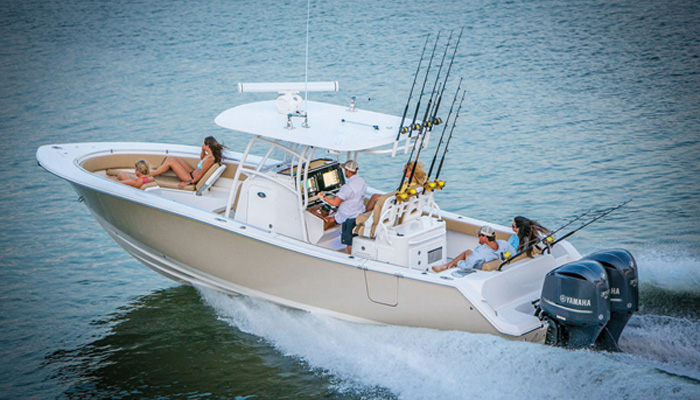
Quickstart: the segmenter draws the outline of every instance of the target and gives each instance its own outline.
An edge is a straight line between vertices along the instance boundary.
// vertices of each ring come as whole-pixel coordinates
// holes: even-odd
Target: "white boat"
[[[500,260],[487,264],[481,270],[432,272],[430,267],[441,264],[479,243],[475,231],[484,224],[495,228],[498,239],[507,239],[511,228],[441,210],[437,202],[439,191],[421,190],[405,201],[397,201],[395,194],[385,195],[364,224],[364,232],[355,238],[351,255],[340,242],[339,226],[328,226],[329,214],[314,196],[320,191],[337,192],[345,180],[339,164],[347,160],[359,160],[361,175],[371,173],[362,165],[362,153],[391,154],[415,144],[406,134],[396,138],[401,121],[399,117],[358,109],[353,104],[337,105],[301,100],[299,92],[337,88],[337,83],[240,85],[241,92],[270,91],[283,93],[278,99],[245,104],[223,111],[214,122],[236,135],[250,135],[249,145],[241,152],[225,151],[222,165],[215,164],[198,184],[179,189],[176,176],[157,176],[155,185],[141,190],[114,181],[118,171],[133,171],[134,162],[142,158],[157,167],[168,156],[177,156],[194,166],[199,159],[200,146],[147,143],[84,143],[44,145],[37,150],[38,165],[69,182],[95,218],[118,244],[143,264],[172,279],[229,293],[256,297],[290,307],[363,323],[387,324],[491,334],[517,340],[548,342],[566,328],[554,329],[572,318],[565,315],[595,315],[597,299],[581,299],[584,293],[560,293],[550,302],[561,309],[537,314],[545,280],[564,265],[581,264],[579,252],[567,241],[560,241],[545,253],[510,261],[499,270]],[[601,289],[590,296],[608,297],[608,278],[593,277],[589,286]],[[610,310],[601,312],[598,326],[610,320]]]

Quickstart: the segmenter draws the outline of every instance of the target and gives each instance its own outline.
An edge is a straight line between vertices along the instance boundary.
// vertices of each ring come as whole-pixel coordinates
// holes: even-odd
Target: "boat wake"
[[[650,397],[676,399],[699,398],[700,386],[695,379],[699,371],[697,349],[692,348],[698,341],[697,336],[687,338],[689,343],[672,339],[655,353],[645,347],[667,335],[662,320],[651,316],[636,317],[623,335],[625,350],[631,354],[618,355],[588,351],[571,351],[538,344],[508,341],[494,336],[416,328],[354,324],[329,317],[280,307],[270,303],[241,296],[233,297],[199,287],[200,296],[215,310],[220,319],[237,329],[262,338],[284,355],[299,359],[315,373],[331,376],[335,386],[331,389],[341,393],[356,393],[363,398],[387,398],[387,392],[400,399],[432,399],[445,398],[502,399],[540,397],[551,398],[564,396],[573,399],[606,398],[612,392],[635,398]],[[694,323],[688,323],[687,333],[698,327]],[[676,364],[680,353],[685,353],[682,359]]]
[[[610,356],[623,362],[651,366],[664,372],[690,378],[700,383],[700,260],[688,254],[687,249],[665,250],[666,251],[646,250],[638,253],[637,259],[641,284],[640,297],[640,311],[631,318],[620,339],[620,346],[624,353]]]
[[[653,251],[649,250],[638,255],[637,260],[639,267],[639,279],[641,283],[640,293],[642,306],[639,314],[666,315],[700,321],[700,257],[695,257],[682,250]]]
[[[646,250],[640,253],[636,254],[637,261],[640,266],[640,282],[645,283],[657,288],[700,295],[700,254],[689,254],[686,247],[681,249],[670,249],[661,251],[657,250]]]
[[[611,355],[615,358],[625,362],[651,366],[665,372],[690,378],[700,383],[700,322],[666,316],[643,315],[632,317],[625,329],[620,339],[620,346],[624,353]]]

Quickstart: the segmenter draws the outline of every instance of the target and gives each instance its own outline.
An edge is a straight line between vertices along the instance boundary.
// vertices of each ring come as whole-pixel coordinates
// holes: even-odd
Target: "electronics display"
[[[308,177],[304,184],[307,198],[311,198],[315,196],[320,192],[337,192],[345,182],[344,175],[339,163],[336,161],[325,159],[311,161],[311,167],[308,173]],[[279,172],[281,174],[289,174],[289,168]],[[296,175],[296,168],[293,168],[293,175]],[[318,203],[313,201],[310,205]]]
[[[323,186],[328,188],[329,187],[339,186],[341,178],[340,169],[334,169],[323,173],[322,176]]]
[[[318,193],[318,185],[316,179],[308,179],[306,182],[306,192],[309,193]]]

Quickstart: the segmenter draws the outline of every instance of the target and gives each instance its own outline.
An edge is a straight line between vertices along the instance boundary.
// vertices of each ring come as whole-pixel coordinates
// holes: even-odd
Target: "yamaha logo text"
[[[561,296],[560,294],[560,300],[562,303],[566,303],[572,305],[579,306],[583,306],[590,307],[591,303],[590,299],[573,298],[562,294]]]

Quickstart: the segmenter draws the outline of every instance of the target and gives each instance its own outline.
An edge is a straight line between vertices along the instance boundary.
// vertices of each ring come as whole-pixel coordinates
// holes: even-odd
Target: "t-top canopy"
[[[294,128],[288,129],[288,115],[278,112],[275,101],[262,101],[242,105],[228,109],[216,117],[215,123],[221,127],[253,135],[327,149],[345,152],[372,149],[393,143],[399,130],[400,118],[395,116],[357,109],[350,111],[349,107],[310,101],[306,104],[309,128],[303,127],[304,119],[296,114],[291,119]]]

